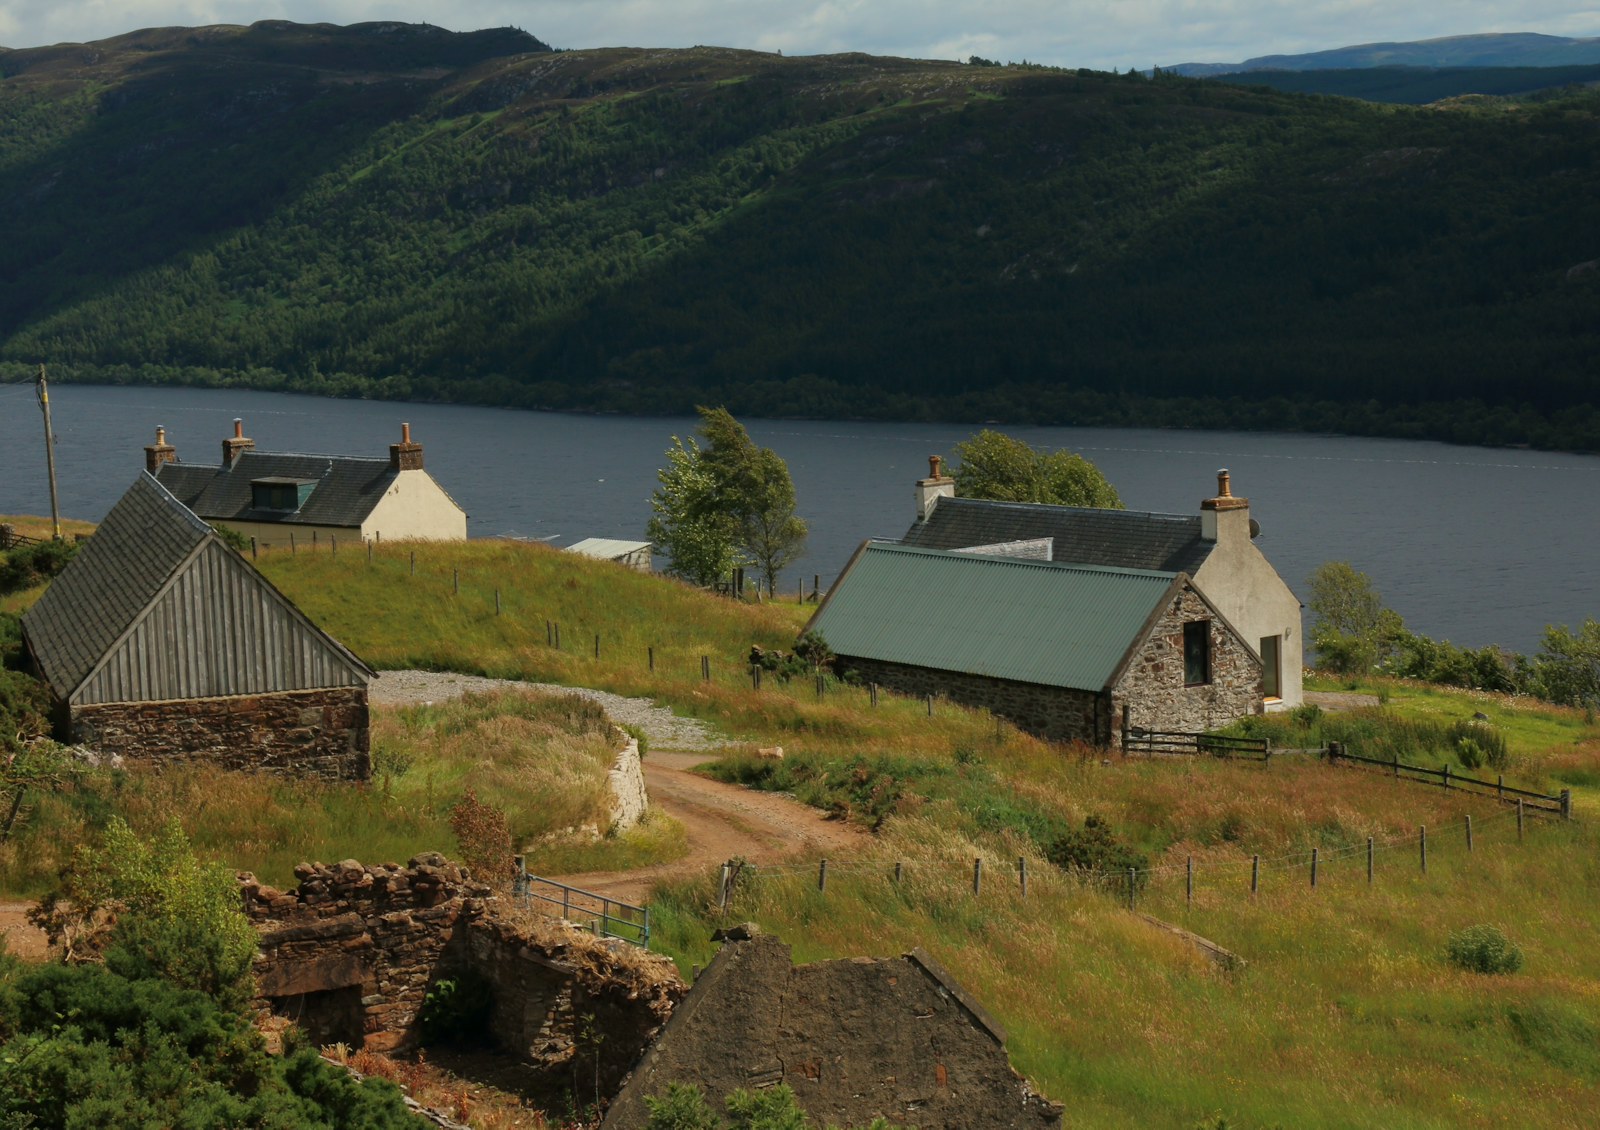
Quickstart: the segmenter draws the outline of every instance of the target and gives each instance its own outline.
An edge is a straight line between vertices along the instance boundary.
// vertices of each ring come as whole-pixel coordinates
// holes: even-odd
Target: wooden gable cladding
[[[195,549],[69,698],[73,705],[227,697],[365,685],[370,675],[365,666],[329,638],[241,558],[213,536]]]

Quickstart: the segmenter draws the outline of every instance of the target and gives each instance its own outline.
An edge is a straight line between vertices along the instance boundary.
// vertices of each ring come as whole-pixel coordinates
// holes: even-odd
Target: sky
[[[1525,31],[1576,37],[1600,36],[1600,0],[1576,3],[1551,0],[1043,0],[695,0],[114,0],[0,0],[0,45],[13,48],[91,41],[146,27],[245,24],[266,18],[343,24],[382,20],[435,24],[454,30],[515,26],[563,49],[608,46],[679,47],[703,44],[803,54],[853,51],[924,58],[987,58],[1106,69],[1198,62],[1237,62],[1262,54],[1295,53],[1371,42],[1412,40],[1471,33]]]

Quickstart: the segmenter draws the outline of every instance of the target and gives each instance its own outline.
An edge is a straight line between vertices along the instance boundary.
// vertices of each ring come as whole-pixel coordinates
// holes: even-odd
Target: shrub
[[[810,1120],[800,1108],[792,1089],[786,1084],[767,1090],[736,1090],[726,1098],[725,1107],[732,1120],[725,1121],[718,1117],[699,1088],[692,1085],[670,1083],[664,1096],[644,1098],[650,1116],[645,1130],[810,1130]],[[868,1125],[867,1130],[898,1130],[884,1119],[876,1118]]]
[[[1451,964],[1468,971],[1486,974],[1514,973],[1523,965],[1523,952],[1508,939],[1499,928],[1488,925],[1474,925],[1453,933],[1447,941],[1446,953]]]
[[[16,751],[21,740],[49,735],[51,728],[49,720],[50,704],[49,692],[43,683],[21,672],[0,669],[0,758]]]
[[[461,800],[450,810],[449,823],[457,838],[460,857],[476,877],[491,883],[502,883],[510,877],[514,855],[508,817],[502,809],[480,801],[474,791],[468,790]]]
[[[1046,859],[1059,868],[1113,881],[1131,868],[1136,871],[1136,883],[1142,884],[1147,876],[1148,858],[1118,838],[1108,823],[1098,816],[1092,814],[1086,818],[1082,830],[1066,832],[1046,848]]]
[[[59,574],[75,556],[79,548],[77,543],[64,541],[45,541],[36,545],[26,546],[8,551],[0,565],[0,596],[29,589]]]

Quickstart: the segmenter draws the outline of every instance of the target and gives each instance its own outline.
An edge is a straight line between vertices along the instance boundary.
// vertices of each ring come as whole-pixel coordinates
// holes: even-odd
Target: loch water
[[[1414,630],[1474,647],[1491,643],[1536,651],[1546,623],[1577,625],[1600,611],[1600,457],[1454,446],[1429,442],[1241,432],[1011,427],[1003,429],[1039,447],[1077,451],[1101,467],[1130,509],[1191,514],[1216,488],[1215,470],[1230,468],[1234,493],[1248,498],[1262,531],[1258,544],[1304,601],[1309,574],[1324,560],[1346,560],[1372,577],[1385,600]],[[97,522],[136,477],[159,424],[185,461],[215,464],[236,416],[261,450],[384,456],[408,421],[431,472],[468,512],[471,536],[515,536],[565,545],[588,536],[643,538],[657,472],[672,436],[693,433],[694,419],[574,415],[460,406],[329,399],[250,391],[56,385],[50,390],[62,515]],[[787,460],[811,534],[806,554],[785,580],[787,591],[819,575],[825,588],[864,537],[899,537],[913,519],[913,481],[926,475],[929,454],[948,454],[976,425],[746,420],[751,437]],[[31,384],[0,387],[0,513],[49,513],[42,422]]]

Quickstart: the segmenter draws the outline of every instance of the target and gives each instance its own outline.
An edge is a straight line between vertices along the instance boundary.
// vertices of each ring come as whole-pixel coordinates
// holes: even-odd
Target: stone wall
[[[1170,603],[1125,670],[1113,693],[1118,728],[1124,704],[1132,726],[1175,732],[1199,732],[1219,727],[1263,710],[1261,662],[1252,650],[1192,589],[1185,589]],[[1201,620],[1210,621],[1211,681],[1203,685],[1185,686],[1184,623]]]
[[[580,1079],[592,1092],[597,1075],[608,1096],[665,1021],[684,988],[670,960],[617,944],[613,946],[549,920],[519,918],[465,871],[434,853],[397,865],[365,866],[351,859],[335,865],[303,864],[295,869],[300,886],[292,892],[275,891],[247,875],[240,876],[246,910],[260,933],[257,1009],[298,1022],[317,1040],[384,1051],[413,1046],[420,1036],[419,1017],[429,988],[441,979],[476,973],[491,987],[491,1031],[498,1044],[530,1065],[552,1094],[571,1090]]]
[[[638,823],[648,811],[648,799],[637,738],[629,737],[608,773],[608,786],[612,796],[612,832],[625,831]]]
[[[1027,732],[1053,741],[1080,741],[1103,745],[1109,743],[1114,728],[1112,709],[1104,696],[1095,693],[853,657],[840,656],[838,670],[858,672],[862,680],[899,693],[921,698],[931,693],[969,707],[991,710]]]
[[[602,1130],[642,1130],[648,1119],[643,1098],[661,1094],[672,1081],[699,1085],[717,1109],[731,1091],[788,1084],[816,1125],[866,1126],[875,1116],[922,1130],[1059,1127],[1063,1110],[1037,1095],[1008,1063],[1003,1029],[930,957],[919,949],[899,958],[838,960],[793,967],[789,947],[773,937],[726,943],[689,992],[608,1111]]]
[[[207,699],[86,705],[70,708],[70,739],[128,759],[209,761],[231,769],[264,770],[335,779],[365,779],[370,775],[368,702],[365,686]]]

